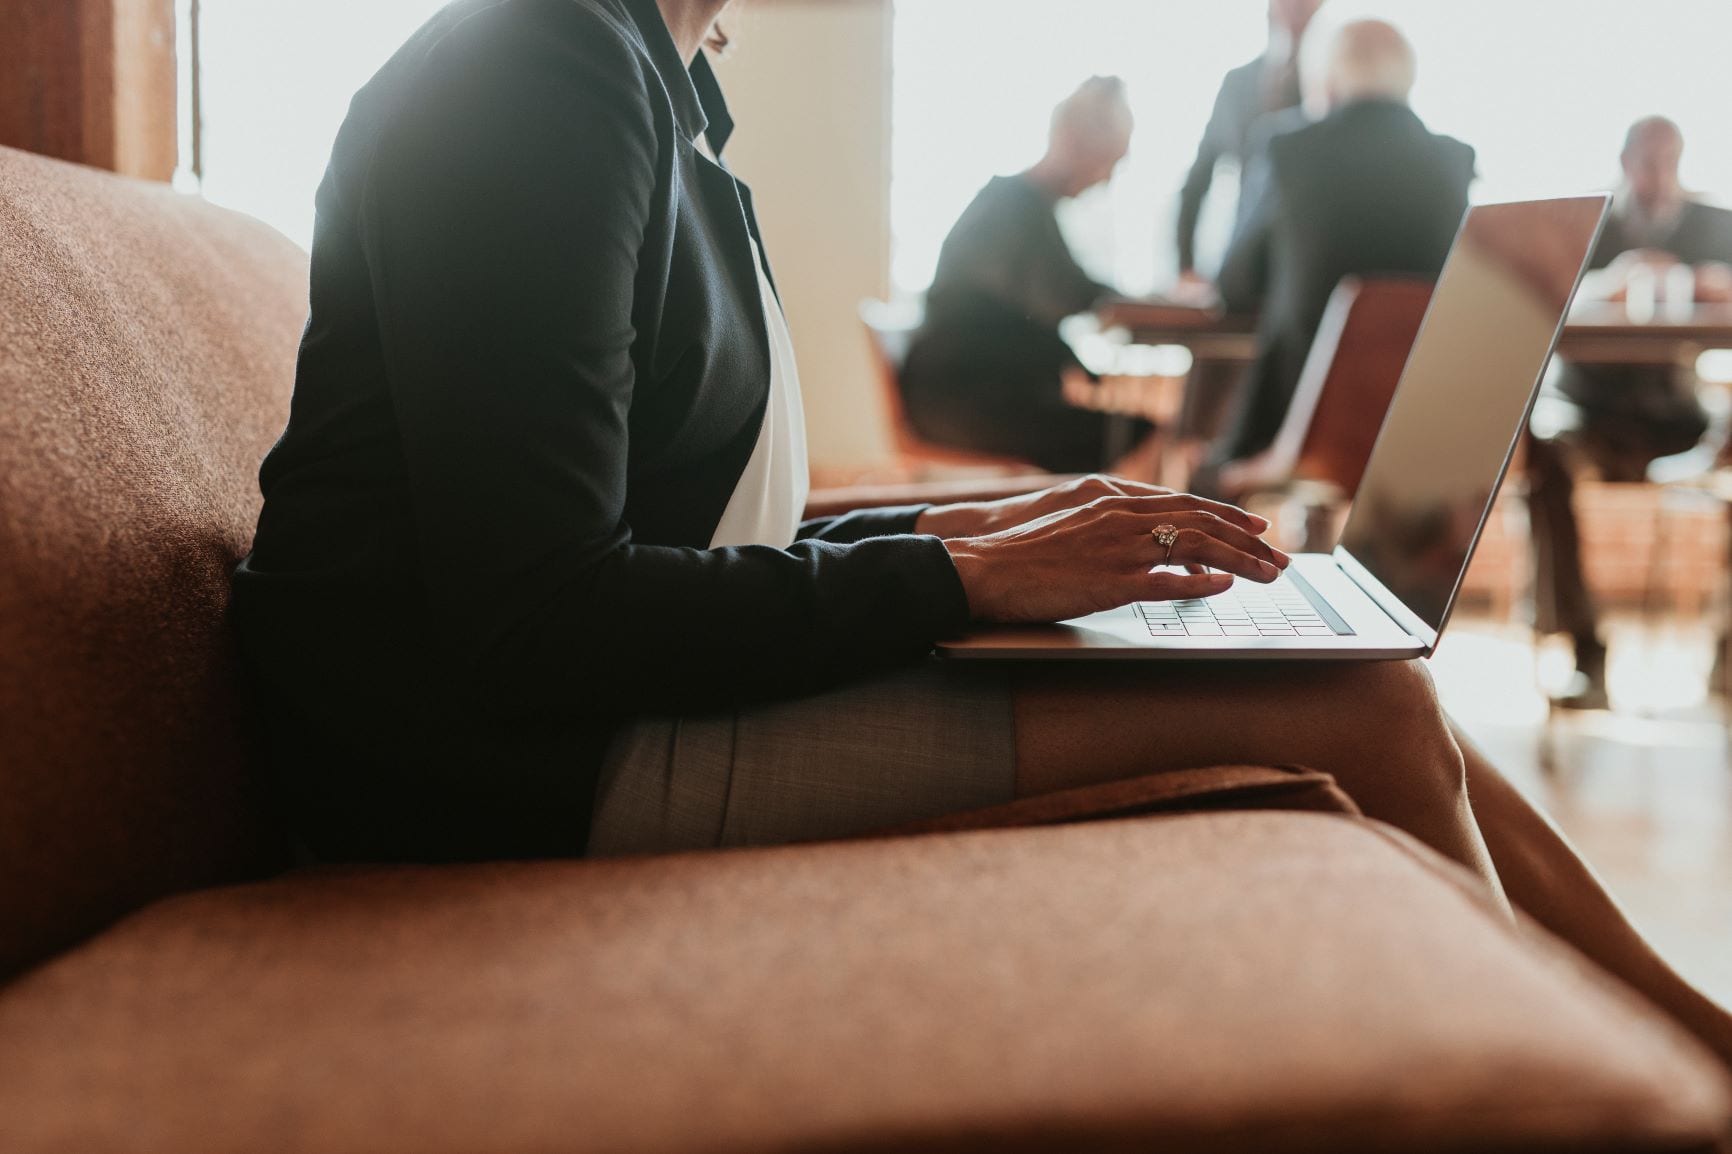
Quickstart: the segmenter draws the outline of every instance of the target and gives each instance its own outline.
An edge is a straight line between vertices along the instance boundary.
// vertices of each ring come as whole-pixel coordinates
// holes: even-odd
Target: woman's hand
[[[1183,494],[1102,496],[1079,507],[1065,509],[992,533],[949,540],[945,543],[960,575],[974,619],[1004,622],[1052,622],[1115,608],[1129,603],[1205,597],[1226,591],[1235,575],[1265,583],[1273,581],[1290,560],[1256,535],[1268,526],[1263,520],[1234,507]],[[1153,531],[1164,524],[1179,530],[1170,551],[1153,537]],[[1184,567],[1189,571],[1153,570],[1167,564]]]
[[[972,502],[933,507],[922,513],[915,526],[915,532],[949,538],[986,536],[1057,512],[1081,507],[1103,498],[1132,496],[1149,497],[1171,497],[1174,491],[1158,486],[1101,475],[1089,475],[1033,493],[990,502]],[[1259,533],[1267,529],[1267,522],[1261,518],[1235,510],[1250,530]]]

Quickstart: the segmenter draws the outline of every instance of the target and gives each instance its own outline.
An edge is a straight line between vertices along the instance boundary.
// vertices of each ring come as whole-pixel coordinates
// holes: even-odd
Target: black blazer
[[[1344,276],[1398,275],[1434,279],[1440,273],[1466,208],[1474,170],[1473,148],[1452,138],[1431,133],[1405,104],[1364,100],[1346,105],[1321,121],[1306,123],[1290,112],[1268,120],[1271,133],[1247,169],[1246,192],[1253,198],[1223,265],[1219,286],[1229,311],[1261,311],[1258,356],[1245,381],[1229,431],[1213,457],[1217,462],[1248,457],[1268,446],[1281,425],[1330,295]]]
[[[1195,259],[1195,236],[1204,203],[1220,160],[1229,157],[1240,162],[1242,174],[1258,143],[1257,131],[1264,117],[1298,106],[1301,96],[1296,60],[1273,66],[1261,56],[1228,72],[1223,79],[1195,157],[1181,189],[1176,226],[1176,241],[1180,270],[1192,270]],[[1250,204],[1241,192],[1235,220],[1242,219]]]
[[[748,190],[692,144],[701,132],[719,155],[732,127],[706,62],[685,69],[653,0],[458,0],[420,30],[355,98],[318,194],[310,305],[288,428],[261,468],[265,501],[254,548],[234,577],[242,647],[262,691],[277,780],[304,839],[325,856],[442,859],[580,851],[601,751],[623,715],[707,710],[806,692],[919,656],[967,621],[966,597],[941,541],[910,535],[918,507],[808,524],[792,549],[707,547],[754,445],[766,405],[770,362],[749,238],[758,235]]]
[[[1715,262],[1732,264],[1732,211],[1689,199],[1683,206],[1677,220],[1662,242],[1647,241],[1645,246],[1658,248],[1691,265]],[[1631,230],[1624,215],[1615,212],[1607,221],[1592,255],[1590,267],[1596,269],[1605,268],[1619,255],[1645,245]]]

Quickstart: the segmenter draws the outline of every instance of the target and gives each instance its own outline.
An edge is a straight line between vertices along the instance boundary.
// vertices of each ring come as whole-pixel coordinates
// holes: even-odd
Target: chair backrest
[[[280,863],[282,847],[253,792],[244,704],[226,615],[230,570],[249,545],[257,513],[259,459],[284,424],[307,291],[306,255],[267,226],[169,189],[0,148],[0,980],[158,896],[247,876]]]
[[[891,429],[896,450],[904,454],[919,453],[923,446],[908,417],[900,384],[901,373],[915,333],[921,321],[920,309],[913,305],[899,305],[875,299],[866,299],[859,304],[859,314],[867,335],[880,388],[880,399]]]
[[[1332,294],[1283,425],[1269,452],[1276,463],[1294,479],[1327,483],[1349,500],[1357,489],[1430,300],[1432,283],[1417,279],[1376,278],[1344,278]]]

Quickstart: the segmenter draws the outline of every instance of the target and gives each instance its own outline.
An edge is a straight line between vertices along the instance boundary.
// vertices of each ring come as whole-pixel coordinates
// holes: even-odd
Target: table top
[[[1559,343],[1560,354],[1582,363],[1667,363],[1689,359],[1706,349],[1732,348],[1732,304],[1698,303],[1679,311],[1660,304],[1648,319],[1633,317],[1623,304],[1589,302],[1573,308]],[[1139,344],[1172,344],[1188,346],[1199,359],[1248,361],[1256,355],[1256,317],[1228,316],[1215,311],[1156,302],[1114,302],[1098,312],[1103,328],[1126,330],[1129,341]]]

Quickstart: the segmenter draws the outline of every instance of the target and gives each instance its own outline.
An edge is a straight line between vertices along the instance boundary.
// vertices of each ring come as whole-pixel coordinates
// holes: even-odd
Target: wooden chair
[[[927,441],[919,434],[908,417],[900,385],[900,374],[921,317],[919,307],[869,299],[860,302],[859,314],[867,334],[879,380],[881,401],[890,425],[895,451],[916,480],[977,476],[1028,476],[1044,472],[1037,466],[1016,458],[972,451]]]
[[[1224,469],[1220,482],[1227,498],[1239,503],[1258,495],[1280,493],[1298,499],[1306,511],[1305,550],[1332,548],[1335,515],[1355,494],[1431,296],[1429,281],[1348,277],[1339,284],[1330,299],[1285,420],[1273,443],[1264,453]]]

